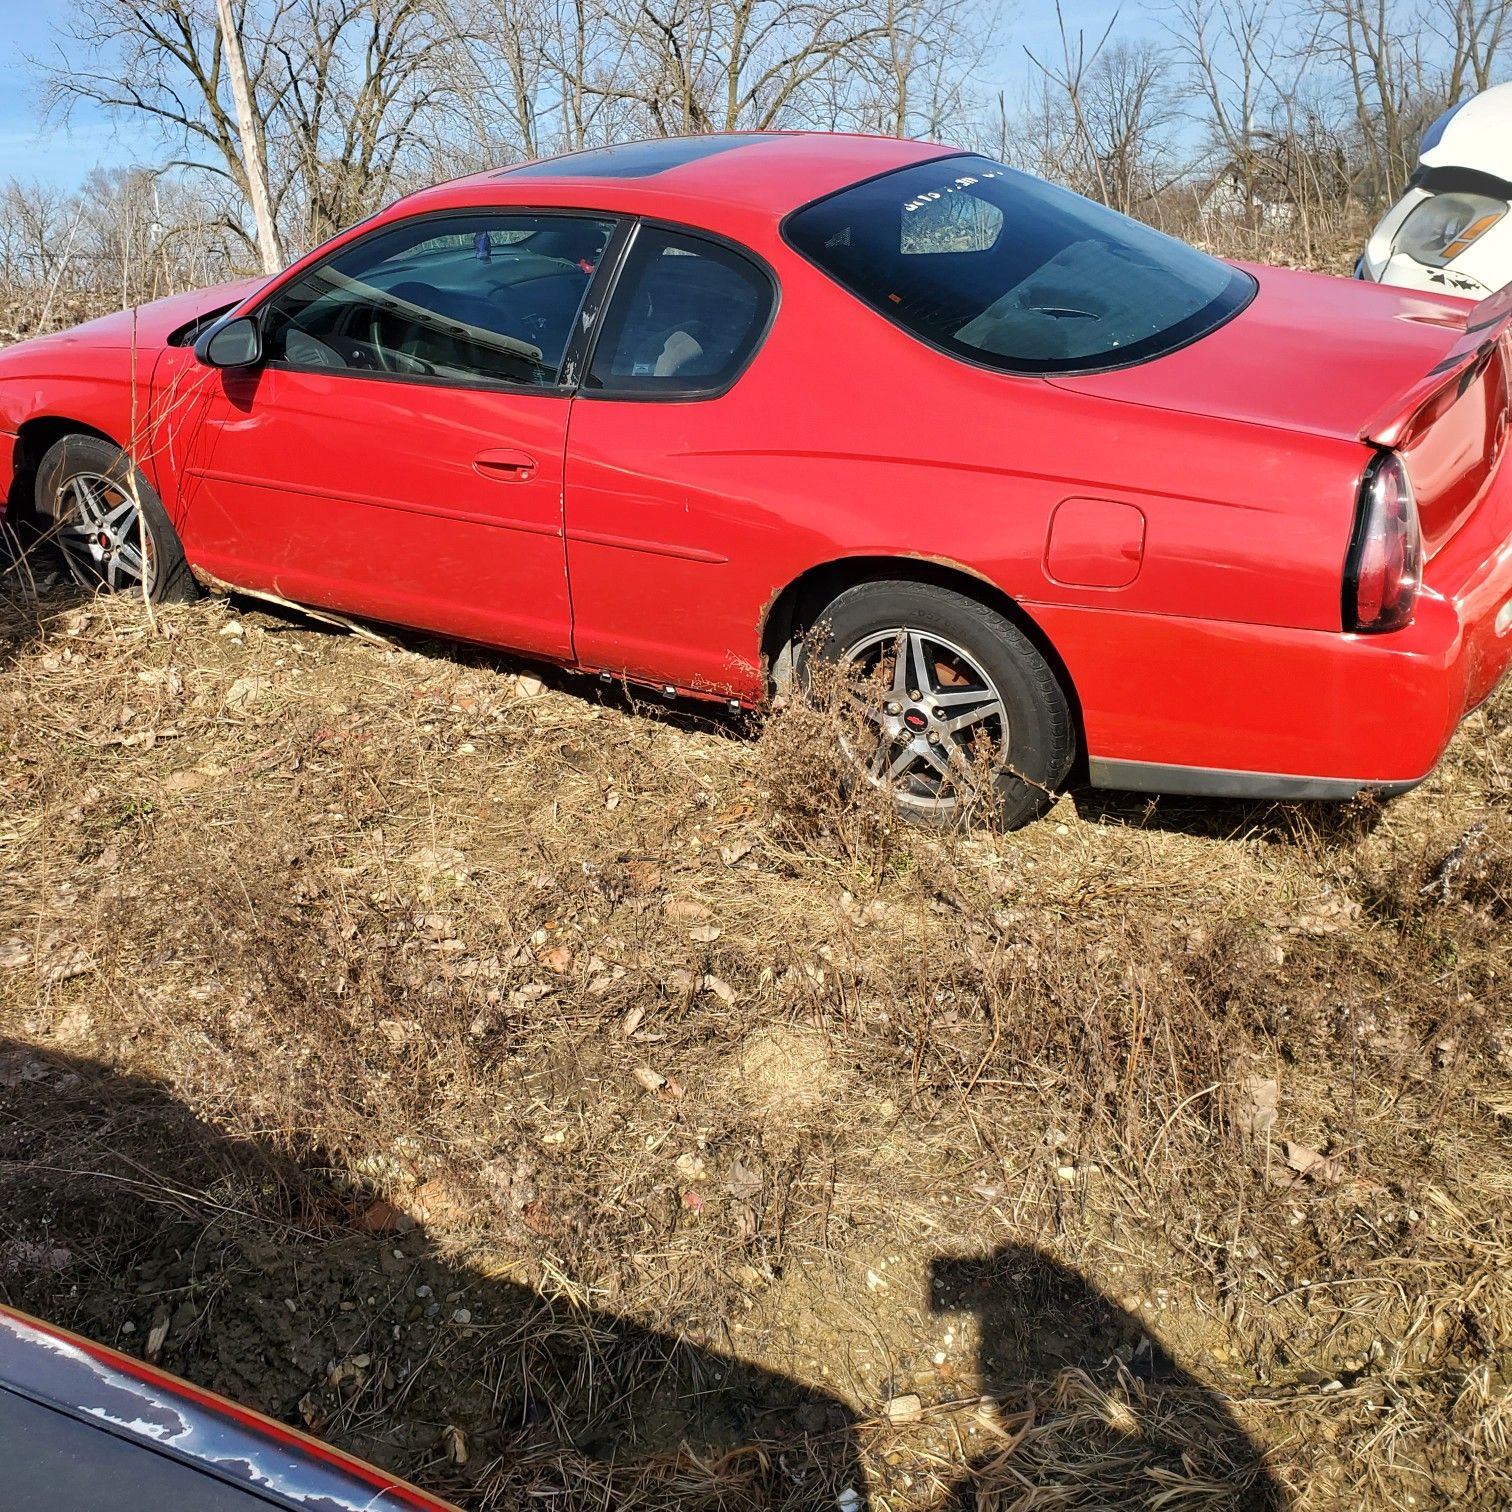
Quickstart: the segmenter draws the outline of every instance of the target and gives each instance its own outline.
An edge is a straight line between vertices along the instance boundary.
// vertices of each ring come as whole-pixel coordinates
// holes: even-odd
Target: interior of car
[[[673,383],[691,389],[715,387],[734,375],[757,339],[771,299],[770,281],[749,261],[720,245],[649,227],[641,232],[619,286],[596,352],[589,383],[591,387],[654,388]]]
[[[311,271],[282,296],[269,311],[264,344],[270,359],[303,368],[341,368],[465,382],[481,380],[534,385],[554,385],[575,317],[613,227],[607,222],[561,217],[490,217],[494,225],[467,223],[438,235],[423,228],[399,228],[410,244],[361,245]]]

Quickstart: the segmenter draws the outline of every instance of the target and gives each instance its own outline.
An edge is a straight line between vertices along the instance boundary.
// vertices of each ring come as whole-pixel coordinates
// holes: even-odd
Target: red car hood
[[[1245,267],[1257,279],[1259,290],[1249,306],[1225,325],[1182,350],[1144,364],[1115,372],[1054,380],[1063,388],[1126,402],[1356,441],[1381,412],[1439,363],[1464,334],[1469,302],[1353,280],[1279,268]]]
[[[246,279],[167,297],[131,309],[114,312],[55,334],[39,337],[10,349],[7,354],[47,346],[55,349],[83,345],[101,348],[160,347],[172,332],[207,312],[234,307],[264,285],[266,278]]]

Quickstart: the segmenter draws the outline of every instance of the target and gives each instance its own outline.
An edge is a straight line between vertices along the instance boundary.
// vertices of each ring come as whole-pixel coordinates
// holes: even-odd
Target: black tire
[[[882,676],[875,696],[863,682],[864,696],[883,705],[868,716],[878,727],[871,762],[857,761],[858,773],[871,770],[868,780],[891,787],[900,812],[911,822],[935,829],[988,820],[1011,830],[1029,822],[1050,807],[1075,753],[1074,727],[1068,700],[1052,668],[1023,632],[997,611],[959,593],[917,581],[868,580],[843,592],[811,620],[811,630],[798,649],[797,670],[804,686],[812,686],[817,661],[862,667],[867,645],[880,657],[875,675]],[[926,737],[937,755],[945,742],[961,738],[948,725],[969,723],[973,710],[997,710],[976,731],[990,736],[990,767],[972,788],[935,777],[923,759],[915,763],[924,776],[883,777],[876,764],[902,759],[915,747],[938,766],[923,748]],[[899,645],[922,656],[927,687],[905,688],[895,705],[891,698]],[[929,687],[942,702],[965,711],[958,716],[930,702]],[[942,797],[925,801],[930,780],[940,783]],[[916,632],[919,638],[899,639],[898,631]],[[977,686],[982,688],[981,702],[971,703]],[[886,661],[888,643],[894,646],[892,663]]]
[[[72,434],[56,442],[40,461],[36,477],[35,510],[39,533],[54,546],[72,580],[92,591],[142,591],[145,576],[148,597],[155,603],[186,602],[199,596],[199,589],[189,569],[180,542],[159,497],[118,446],[94,435]]]

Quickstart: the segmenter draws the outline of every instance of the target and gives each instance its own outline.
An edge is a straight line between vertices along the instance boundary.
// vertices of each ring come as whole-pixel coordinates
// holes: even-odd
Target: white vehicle
[[[1390,209],[1373,232],[1355,270],[1357,278],[1478,300],[1512,282],[1512,95],[1512,83],[1500,83],[1447,110],[1426,132],[1420,150],[1420,165],[1403,197]]]

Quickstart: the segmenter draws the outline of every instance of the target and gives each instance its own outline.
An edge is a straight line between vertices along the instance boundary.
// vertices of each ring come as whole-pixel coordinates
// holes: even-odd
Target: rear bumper
[[[1063,659],[1082,706],[1091,778],[1095,785],[1148,791],[1249,797],[1344,798],[1365,789],[1400,793],[1431,773],[1462,720],[1492,692],[1512,661],[1512,461],[1504,461],[1487,497],[1429,565],[1423,594],[1412,624],[1388,635],[1364,636],[1112,612],[1028,606]]]

